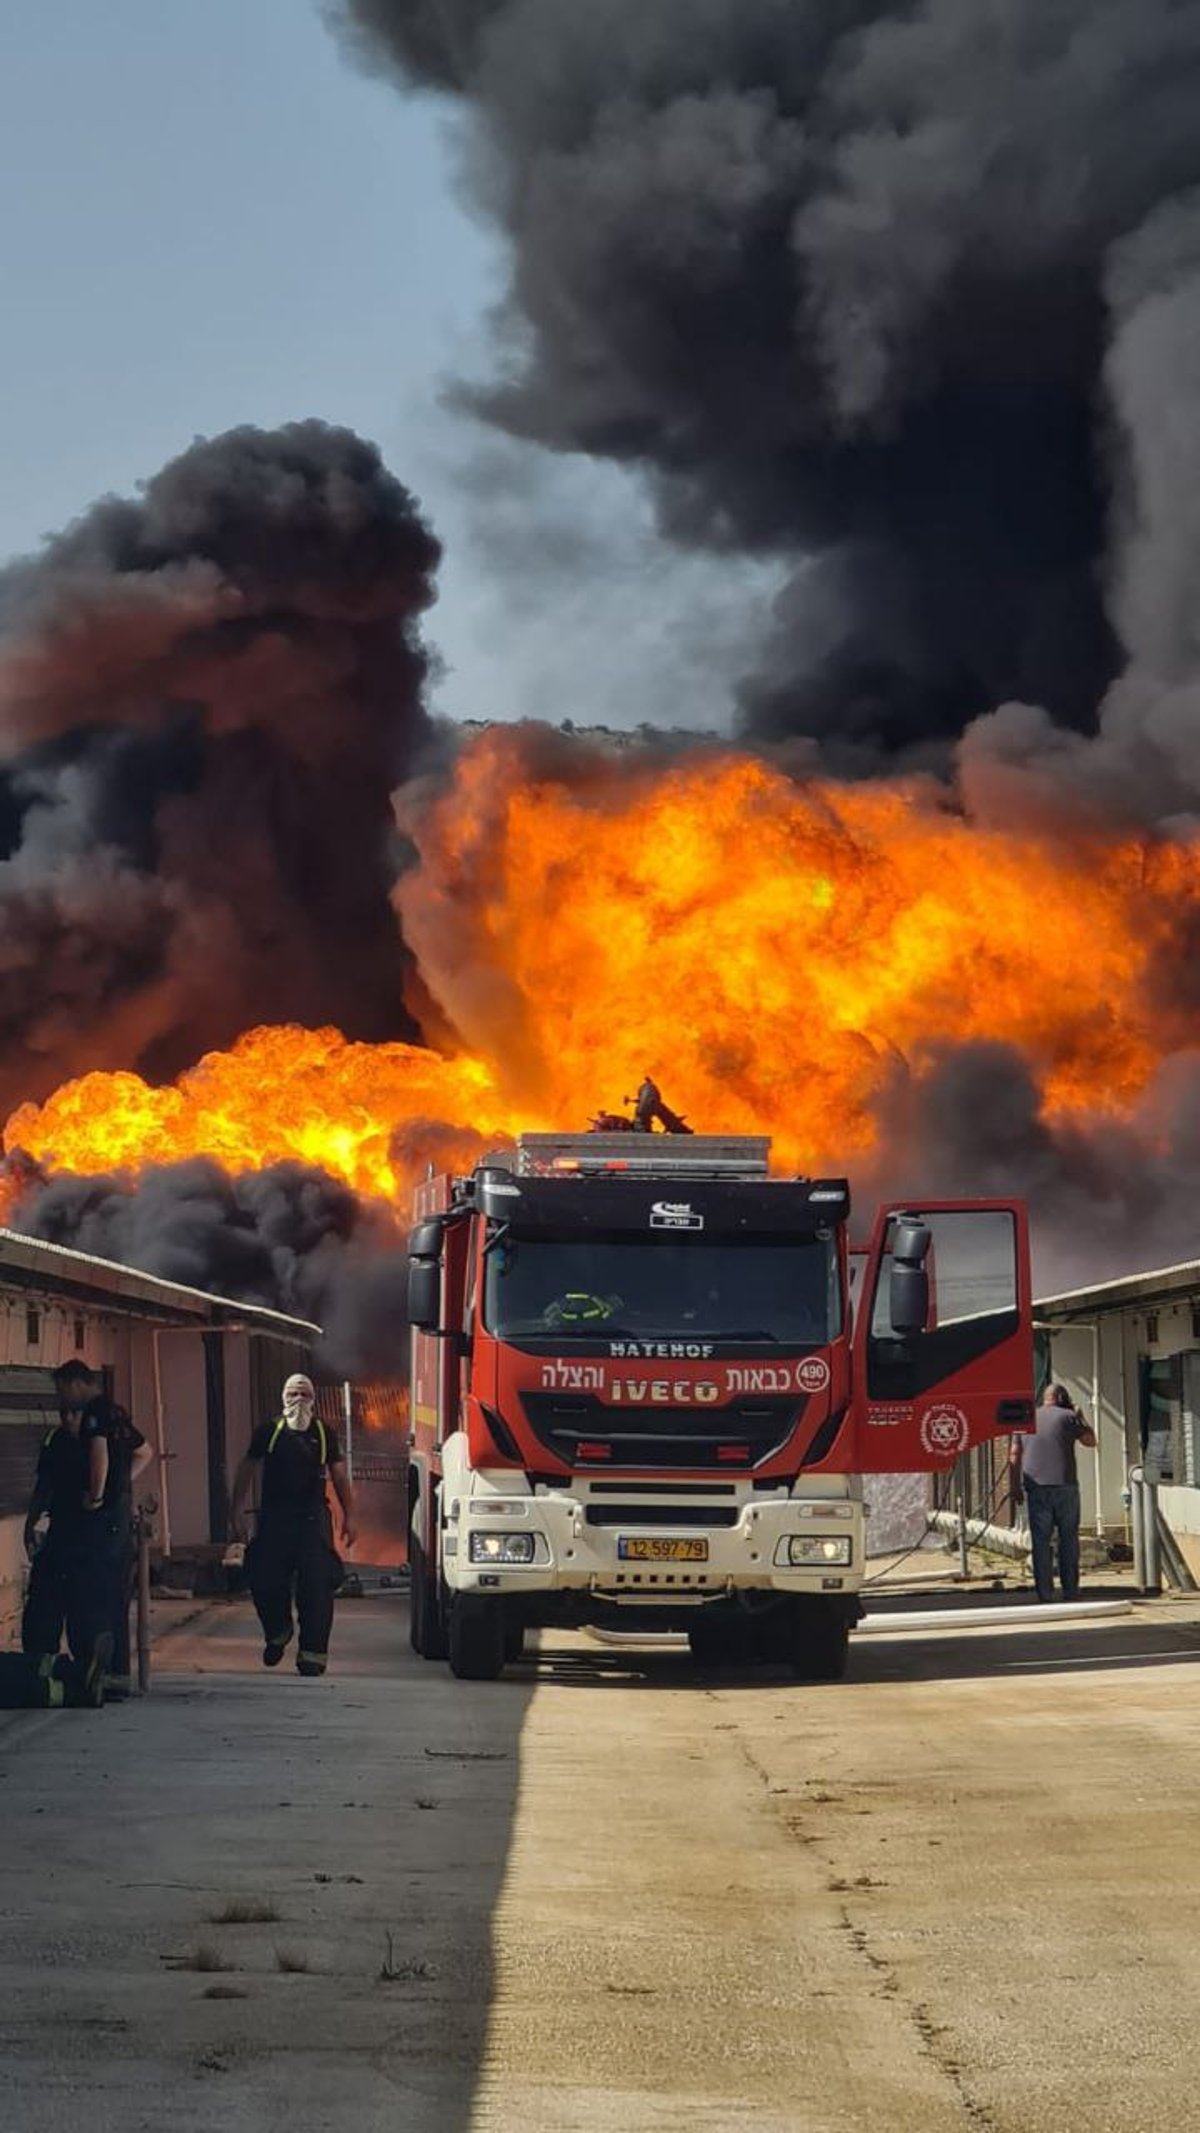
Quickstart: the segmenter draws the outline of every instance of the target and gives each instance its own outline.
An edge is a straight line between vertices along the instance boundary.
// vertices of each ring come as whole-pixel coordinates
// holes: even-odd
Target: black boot
[[[83,1702],[91,1708],[101,1708],[104,1702],[106,1674],[112,1658],[114,1640],[110,1632],[101,1632],[96,1639],[84,1672],[83,1689]]]

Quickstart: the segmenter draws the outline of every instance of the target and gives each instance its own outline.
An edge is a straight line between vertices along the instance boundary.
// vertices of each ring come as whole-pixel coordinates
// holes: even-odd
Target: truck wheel
[[[470,1680],[495,1680],[501,1674],[505,1661],[505,1628],[502,1603],[469,1594],[454,1594],[450,1607],[448,1658],[451,1672],[456,1678]]]
[[[441,1611],[438,1581],[432,1576],[423,1545],[410,1529],[409,1552],[410,1574],[410,1641],[413,1651],[424,1659],[437,1660],[446,1658],[447,1646]]]
[[[754,1658],[760,1663],[773,1666],[789,1665],[792,1661],[794,1645],[792,1603],[786,1598],[755,1615],[751,1622],[751,1639]]]
[[[834,1682],[844,1679],[847,1666],[850,1626],[842,1611],[822,1598],[797,1598],[794,1604],[792,1656],[792,1667],[797,1679],[810,1682]]]
[[[693,1659],[704,1668],[725,1669],[746,1663],[750,1655],[747,1642],[740,1623],[728,1620],[710,1619],[701,1616],[687,1631],[689,1645]]]

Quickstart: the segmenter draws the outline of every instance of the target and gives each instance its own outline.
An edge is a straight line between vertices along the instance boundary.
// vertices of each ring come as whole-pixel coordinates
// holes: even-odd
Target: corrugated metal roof
[[[320,1335],[320,1326],[257,1304],[246,1303],[182,1284],[99,1257],[0,1227],[0,1287],[7,1280],[25,1288],[39,1282],[60,1293],[86,1296],[132,1316],[171,1317],[188,1321],[206,1320],[215,1325],[235,1321],[309,1340]]]
[[[1035,1317],[1053,1317],[1063,1322],[1124,1308],[1140,1303],[1149,1305],[1174,1299],[1200,1289],[1200,1259],[1165,1268],[1131,1275],[1088,1287],[1036,1299],[1033,1306]]]

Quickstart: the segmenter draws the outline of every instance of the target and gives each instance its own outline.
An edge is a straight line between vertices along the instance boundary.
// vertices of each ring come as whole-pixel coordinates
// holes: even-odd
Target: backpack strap
[[[314,1417],[315,1426],[317,1430],[321,1464],[323,1468],[328,1465],[328,1441],[324,1424],[319,1417]],[[267,1447],[268,1456],[274,1449],[281,1433],[287,1425],[285,1418],[281,1416],[276,1422]]]

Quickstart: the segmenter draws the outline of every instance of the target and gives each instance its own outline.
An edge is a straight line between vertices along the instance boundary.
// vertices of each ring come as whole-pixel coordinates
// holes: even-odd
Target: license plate
[[[708,1539],[691,1538],[618,1537],[617,1550],[619,1559],[635,1561],[667,1561],[700,1562],[708,1561]]]

